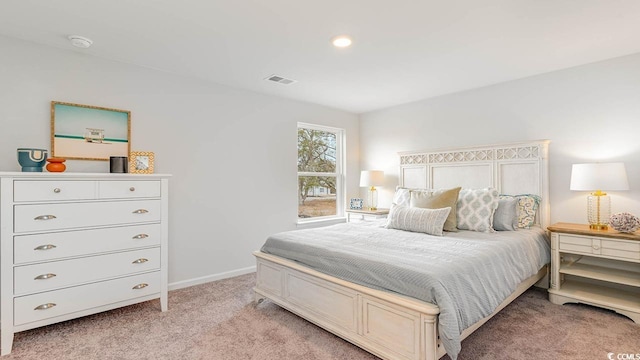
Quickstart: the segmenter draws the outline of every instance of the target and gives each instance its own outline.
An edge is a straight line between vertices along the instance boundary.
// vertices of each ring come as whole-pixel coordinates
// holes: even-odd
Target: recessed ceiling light
[[[72,35],[68,37],[68,38],[73,46],[80,48],[84,48],[82,49],[88,48],[93,44],[92,40],[85,37],[80,36],[76,35]]]
[[[352,38],[346,35],[340,35],[332,38],[332,43],[335,47],[342,48],[349,47],[352,43]]]

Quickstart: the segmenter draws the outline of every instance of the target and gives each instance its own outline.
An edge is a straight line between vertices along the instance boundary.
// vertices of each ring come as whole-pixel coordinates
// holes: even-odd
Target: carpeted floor
[[[240,359],[278,360],[283,359],[336,360],[352,359],[356,360],[377,358],[267,301],[256,306],[252,303],[255,274],[251,274],[170,292],[168,313],[159,312],[159,301],[152,301],[16,334],[12,354],[2,360],[33,359],[221,359],[227,360]],[[606,360],[609,352],[616,354],[640,354],[640,327],[627,318],[605,310],[581,305],[556,306],[548,302],[546,291],[533,287],[463,342],[459,359],[541,359],[583,359]]]

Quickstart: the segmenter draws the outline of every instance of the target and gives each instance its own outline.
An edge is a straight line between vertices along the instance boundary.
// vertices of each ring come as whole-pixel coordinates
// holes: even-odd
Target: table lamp
[[[610,197],[603,190],[609,191],[628,190],[629,186],[625,167],[624,163],[619,162],[617,163],[597,163],[573,164],[572,168],[570,190],[579,191],[592,191],[587,200],[588,221],[591,229],[598,230],[607,230],[610,216],[611,216],[611,204]]]
[[[376,186],[382,186],[384,182],[384,172],[379,170],[369,170],[365,171],[361,171],[360,182],[360,187],[368,187],[368,202],[369,210],[377,210],[377,191]]]

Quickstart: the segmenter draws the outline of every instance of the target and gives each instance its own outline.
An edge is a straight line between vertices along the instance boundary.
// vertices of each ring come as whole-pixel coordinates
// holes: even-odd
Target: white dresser
[[[1,356],[11,353],[14,333],[160,297],[161,311],[167,311],[168,217],[168,175],[95,174],[73,173],[0,173],[0,288]]]

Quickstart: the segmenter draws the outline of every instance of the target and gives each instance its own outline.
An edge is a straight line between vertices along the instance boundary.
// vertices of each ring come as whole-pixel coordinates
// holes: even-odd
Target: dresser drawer
[[[121,199],[128,198],[141,198],[160,197],[161,193],[161,184],[159,180],[144,181],[136,180],[125,180],[121,181],[99,181],[99,198],[104,199],[117,198]]]
[[[14,236],[14,264],[20,264],[54,260],[64,258],[139,248],[155,246],[159,246],[161,238],[161,224],[147,224],[112,228],[77,231],[70,231],[54,233]]]
[[[18,205],[14,206],[14,232],[18,233],[25,232],[80,228],[84,227],[139,223],[160,221],[161,215],[161,200],[139,200],[137,201],[100,202],[76,203]]]
[[[149,295],[160,294],[161,282],[160,271],[79,286],[14,298],[14,326],[21,325],[98,307]]]
[[[160,247],[155,248],[73,259],[14,267],[14,295],[21,295],[91,282],[147,271],[155,270],[160,268]]]
[[[86,181],[46,180],[38,181],[16,180],[14,183],[14,201],[18,202],[39,201],[89,200],[96,198],[96,181]]]

